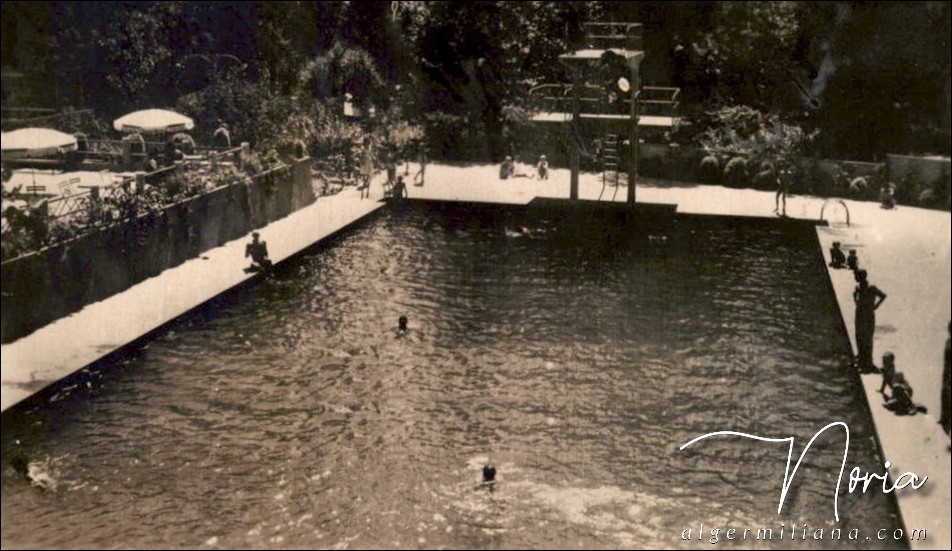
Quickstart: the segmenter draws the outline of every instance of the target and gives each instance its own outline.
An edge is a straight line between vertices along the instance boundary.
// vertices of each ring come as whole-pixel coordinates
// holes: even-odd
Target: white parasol
[[[190,118],[173,111],[158,109],[148,109],[131,113],[119,118],[114,121],[114,128],[119,131],[133,133],[153,133],[182,132],[194,128],[194,121]]]
[[[2,133],[2,160],[49,156],[76,150],[78,145],[75,136],[47,128],[24,128]]]

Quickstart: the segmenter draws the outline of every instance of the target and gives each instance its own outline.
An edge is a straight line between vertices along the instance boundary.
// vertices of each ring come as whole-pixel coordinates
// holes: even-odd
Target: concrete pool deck
[[[250,234],[213,249],[103,300],[89,305],[24,337],[0,347],[2,374],[0,385],[3,411],[65,377],[121,349],[167,323],[254,277],[243,270],[251,263],[245,256],[245,245],[252,239]],[[335,195],[319,198],[315,203],[257,230],[268,245],[269,257],[276,263],[286,259],[382,208],[382,188],[378,178],[371,190],[371,198],[362,200],[357,189],[348,188]]]
[[[827,206],[831,227],[817,227],[817,235],[827,261],[830,242],[840,240],[844,249],[857,248],[861,266],[869,270],[871,282],[890,295],[877,314],[875,353],[878,358],[888,349],[896,353],[898,368],[905,373],[915,391],[915,400],[927,406],[930,414],[899,418],[880,407],[879,376],[866,374],[861,378],[886,460],[891,460],[893,477],[910,470],[930,480],[920,491],[904,490],[896,494],[907,530],[928,529],[928,540],[909,542],[914,549],[949,548],[952,543],[949,526],[952,480],[947,438],[937,425],[943,349],[950,317],[950,244],[952,236],[949,213],[901,206],[889,212],[870,202],[845,201],[852,221],[849,227],[834,222],[843,218],[841,206]],[[251,236],[243,237],[187,262],[2,347],[2,406],[4,410],[43,388],[138,339],[214,297],[250,279],[241,269],[247,265],[243,249]],[[498,165],[451,166],[428,165],[425,186],[408,185],[409,198],[525,205],[537,197],[569,198],[568,170],[554,168],[545,182],[527,178],[498,180]],[[274,261],[281,261],[383,207],[379,177],[369,200],[361,200],[353,188],[318,202],[260,230]],[[679,213],[775,218],[773,192],[641,180],[637,190],[637,202],[677,204]],[[844,270],[830,270],[830,277],[851,342],[853,335],[852,273]],[[807,196],[790,196],[786,210],[793,219],[818,220],[825,199]],[[597,174],[583,173],[580,179],[579,199],[596,200],[603,189]],[[625,202],[626,190],[619,187],[615,201]],[[606,201],[616,191],[606,187]],[[411,164],[410,176],[418,169]]]

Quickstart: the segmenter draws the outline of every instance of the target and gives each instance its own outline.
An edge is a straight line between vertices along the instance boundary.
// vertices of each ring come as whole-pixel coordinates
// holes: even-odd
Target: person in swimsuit
[[[881,387],[879,391],[883,396],[885,401],[887,399],[885,391],[888,387],[892,395],[896,371],[895,364],[895,355],[891,352],[886,352],[883,356],[883,360],[882,373],[883,379]]]
[[[875,286],[869,284],[866,270],[856,270],[855,276],[857,283],[853,296],[856,307],[855,314],[855,331],[857,351],[857,367],[861,373],[871,373],[876,371],[872,358],[873,352],[873,339],[876,320],[875,311],[888,296]]]
[[[273,265],[268,256],[268,251],[266,242],[259,240],[260,234],[254,231],[252,235],[253,239],[252,242],[246,245],[245,257],[251,257],[252,263],[250,267],[245,270],[248,272],[261,272],[268,271]]]
[[[835,269],[841,269],[846,267],[846,257],[840,247],[840,242],[837,241],[832,243],[832,248],[830,249],[831,261],[829,266]]]
[[[789,169],[782,168],[778,170],[777,181],[777,190],[775,198],[775,206],[774,213],[775,213],[782,217],[786,217],[786,201],[790,188],[790,184],[791,174]]]
[[[847,258],[846,262],[849,269],[855,272],[858,268],[858,257],[856,253],[855,249],[851,249]]]
[[[406,336],[409,332],[408,325],[408,320],[407,316],[400,316],[398,320],[398,328],[396,334],[397,338],[401,338]]]

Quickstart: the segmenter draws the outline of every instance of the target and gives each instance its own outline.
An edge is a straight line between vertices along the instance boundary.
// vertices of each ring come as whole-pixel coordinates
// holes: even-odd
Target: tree
[[[713,16],[713,28],[702,35],[694,47],[701,58],[712,67],[717,83],[717,91],[729,102],[750,105],[762,109],[777,108],[777,95],[794,84],[792,70],[798,65],[797,48],[799,36],[798,3],[792,2],[755,1],[751,2],[719,2]]]
[[[124,99],[131,104],[170,104],[175,98],[169,96],[169,91],[175,89],[176,68],[175,63],[179,53],[191,49],[197,41],[197,36],[190,27],[192,23],[184,16],[182,2],[157,2],[144,5],[129,3],[113,11],[113,17],[97,41],[105,52],[104,60],[110,68],[105,81]]]
[[[476,132],[482,136],[484,149],[492,158],[498,159],[504,150],[503,140],[506,106],[522,101],[531,85],[540,82],[565,82],[567,78],[556,57],[568,48],[567,28],[597,11],[593,2],[470,2],[464,3],[434,2],[430,5],[429,26],[421,35],[416,50],[420,55],[419,63],[425,75],[424,91],[427,111],[442,111],[467,123],[471,133]]]
[[[891,2],[874,4],[856,3],[844,4],[841,21],[830,41],[830,69],[821,107],[815,113],[816,125],[823,130],[820,141],[821,153],[830,156],[847,156],[860,159],[879,160],[887,153],[936,153],[949,155],[950,149],[950,63],[950,4],[946,2],[925,2],[905,3]]]

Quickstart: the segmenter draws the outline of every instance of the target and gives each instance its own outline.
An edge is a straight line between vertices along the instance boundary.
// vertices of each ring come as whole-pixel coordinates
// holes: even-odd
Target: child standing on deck
[[[537,165],[537,173],[540,180],[548,180],[548,163],[545,155],[541,155],[539,161]]]

